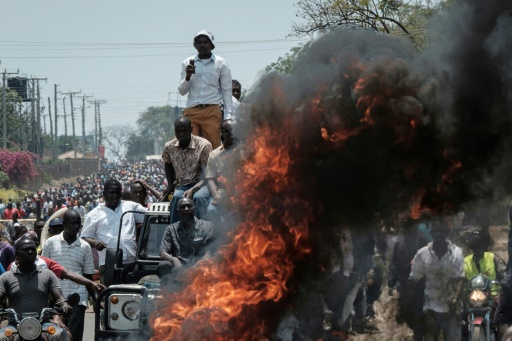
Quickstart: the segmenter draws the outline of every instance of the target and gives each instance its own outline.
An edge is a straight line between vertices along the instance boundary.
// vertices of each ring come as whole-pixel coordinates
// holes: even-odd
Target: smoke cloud
[[[323,336],[322,319],[327,307],[340,317],[346,310],[346,298],[370,265],[376,216],[407,216],[417,219],[424,212],[442,215],[454,214],[463,204],[486,193],[485,181],[510,145],[510,119],[512,111],[512,34],[511,1],[489,1],[455,1],[450,11],[433,26],[432,46],[421,54],[403,39],[375,33],[358,31],[340,31],[320,36],[303,48],[295,62],[295,73],[286,75],[274,73],[264,75],[244,100],[252,105],[250,120],[244,128],[247,138],[245,154],[227,179],[236,179],[232,194],[242,220],[234,231],[232,241],[221,249],[218,257],[203,263],[189,273],[192,284],[181,293],[168,298],[170,310],[161,312],[155,338],[173,335],[178,339],[244,339],[249,334],[253,340],[277,335],[309,339]],[[213,293],[204,298],[198,292],[218,285],[232,288],[239,296],[237,309],[232,308],[226,298],[212,299]],[[346,230],[350,231],[354,263],[349,278],[342,271],[348,255],[343,253]]]

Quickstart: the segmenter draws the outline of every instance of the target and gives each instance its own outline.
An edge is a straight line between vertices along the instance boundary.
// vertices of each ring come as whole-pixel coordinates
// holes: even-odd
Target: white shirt
[[[225,115],[225,119],[229,119],[236,120],[238,117],[238,110],[240,103],[236,98],[232,96],[232,112],[228,113]]]
[[[81,218],[84,218],[86,214],[85,207],[83,206],[74,206],[74,208],[73,209],[79,213]]]
[[[49,213],[49,209],[53,207],[53,202],[51,201],[47,202],[46,201],[43,205],[43,208],[44,214],[48,214]]]
[[[46,242],[42,254],[43,257],[51,258],[67,269],[83,276],[83,274],[94,274],[94,266],[91,248],[89,244],[79,237],[70,245],[64,240],[63,232],[58,235],[50,237]],[[60,284],[65,297],[75,292],[80,294],[80,305],[88,306],[88,293],[85,286],[75,283],[66,279],[64,280],[60,280]]]
[[[87,214],[82,230],[81,238],[90,238],[104,242],[108,248],[116,248],[117,244],[120,220],[123,212],[134,210],[143,213],[148,210],[144,207],[136,202],[122,200],[118,207],[114,210],[106,207],[104,203],[99,205]],[[135,260],[136,250],[136,223],[143,223],[144,214],[127,214],[123,217],[123,222],[121,230],[121,238],[120,247],[123,251],[123,263],[125,264]],[[105,260],[106,250],[98,251],[99,257],[99,265],[105,265]]]
[[[222,98],[225,109],[225,114],[233,112],[232,105],[232,79],[231,72],[228,65],[224,59],[212,53],[211,59],[200,59],[198,55],[192,56],[184,60],[182,64],[181,74],[181,78],[178,89],[179,92],[182,96],[188,93],[187,108],[193,107],[199,104],[216,104],[220,105]],[[186,69],[190,59],[194,59],[195,73],[191,76],[190,81],[186,81]]]
[[[459,247],[449,241],[448,250],[444,256],[439,259],[432,247],[433,243],[431,242],[417,252],[414,258],[410,276],[414,279],[418,280],[425,277],[425,299],[423,309],[425,311],[429,309],[441,313],[449,311],[449,304],[453,298],[453,292],[449,290],[453,287],[452,280],[456,279],[465,278],[463,267],[464,263],[464,259],[462,251]]]

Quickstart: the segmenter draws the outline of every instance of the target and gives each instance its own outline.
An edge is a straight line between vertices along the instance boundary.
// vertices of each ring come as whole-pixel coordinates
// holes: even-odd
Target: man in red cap
[[[224,59],[211,52],[215,48],[213,35],[208,31],[202,30],[195,36],[193,44],[199,54],[190,57],[183,61],[181,72],[181,78],[178,90],[181,95],[189,94],[184,115],[191,120],[193,129],[193,134],[197,136],[203,137],[209,141],[214,149],[220,146],[221,142],[220,125],[222,121],[222,113],[220,109],[221,100],[224,104],[225,114],[228,115],[232,113],[232,81],[231,72],[228,65]]]

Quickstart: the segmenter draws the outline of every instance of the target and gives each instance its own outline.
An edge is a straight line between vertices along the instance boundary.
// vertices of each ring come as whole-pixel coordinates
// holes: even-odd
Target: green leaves
[[[335,29],[341,27],[351,28],[356,27],[389,34],[405,36],[413,42],[419,50],[427,39],[426,23],[428,18],[444,6],[447,0],[438,2],[414,0],[312,0],[306,1],[300,0],[295,4],[298,9],[297,17],[303,20],[299,23],[294,23],[292,29],[292,35],[297,36],[311,35],[319,31]],[[288,55],[274,63],[286,67]],[[276,69],[272,63],[270,69]]]

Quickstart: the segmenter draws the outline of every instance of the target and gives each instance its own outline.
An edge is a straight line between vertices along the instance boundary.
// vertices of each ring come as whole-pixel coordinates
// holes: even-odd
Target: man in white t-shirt
[[[461,249],[448,240],[449,228],[437,220],[432,224],[431,233],[433,241],[418,251],[414,257],[410,275],[411,287],[421,279],[425,277],[425,291],[423,308],[425,328],[425,340],[437,340],[438,334],[442,332],[445,340],[452,340],[456,341],[461,339],[461,329],[459,323],[459,315],[461,306],[460,296],[465,279],[464,268],[464,257]]]
[[[148,210],[145,207],[135,202],[121,200],[122,191],[122,187],[119,181],[115,179],[110,179],[105,182],[103,196],[105,203],[99,205],[87,214],[82,231],[81,237],[90,244],[92,248],[98,249],[101,280],[104,283],[103,273],[105,269],[105,258],[106,252],[105,248],[116,248],[118,239],[121,216],[127,211],[136,211],[144,213]],[[143,222],[144,214],[126,214],[123,218],[120,237],[120,247],[123,251],[123,265],[135,260],[136,250],[136,224]]]

